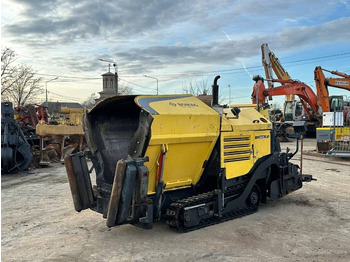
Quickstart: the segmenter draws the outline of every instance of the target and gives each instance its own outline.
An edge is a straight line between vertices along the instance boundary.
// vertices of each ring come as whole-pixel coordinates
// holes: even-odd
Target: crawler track
[[[257,211],[259,207],[238,207],[234,210],[230,211],[224,211],[221,217],[214,215],[209,218],[202,219],[198,225],[190,227],[185,227],[183,217],[184,209],[188,207],[193,207],[199,205],[216,201],[216,195],[214,191],[212,191],[205,193],[201,194],[177,201],[171,204],[167,211],[166,216],[166,223],[172,228],[179,232],[188,232],[216,224],[245,216],[253,213]],[[232,196],[235,198],[239,196],[242,192],[245,186],[246,185],[242,184],[231,188],[225,193],[225,197]]]

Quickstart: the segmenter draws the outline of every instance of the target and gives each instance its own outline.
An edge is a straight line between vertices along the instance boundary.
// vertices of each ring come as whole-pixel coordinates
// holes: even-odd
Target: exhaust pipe
[[[218,75],[214,78],[214,82],[212,86],[212,95],[213,97],[212,106],[218,105],[218,97],[219,85],[217,85],[217,82],[220,77],[220,75]]]

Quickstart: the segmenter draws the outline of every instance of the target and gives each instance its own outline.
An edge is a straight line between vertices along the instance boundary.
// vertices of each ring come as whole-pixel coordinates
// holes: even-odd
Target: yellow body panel
[[[64,114],[69,114],[69,124],[72,125],[82,125],[82,118],[85,113],[85,109],[83,108],[74,108],[62,107],[61,109],[61,113]]]
[[[271,153],[271,136],[270,131],[272,127],[272,123],[251,105],[239,105],[240,110],[239,117],[233,115],[230,108],[224,108],[222,115],[193,96],[183,95],[168,96],[139,96],[135,98],[136,104],[152,115],[153,119],[151,126],[151,136],[144,156],[149,156],[149,162],[145,163],[149,171],[149,177],[148,194],[155,193],[160,164],[160,157],[162,150],[166,151],[163,167],[163,180],[166,185],[165,190],[172,190],[197,184],[204,170],[205,163],[209,158],[219,136],[221,151],[220,162],[221,168],[226,168],[226,178],[230,179],[247,174],[252,168],[255,162],[260,158]]]
[[[317,130],[324,131],[330,131],[335,129],[335,141],[344,140],[344,136],[348,136],[350,132],[350,127],[318,127]]]
[[[227,125],[222,127],[222,130],[227,130],[232,129],[227,126],[231,126],[234,131],[241,130],[263,130],[272,129],[272,123],[268,119],[268,117],[266,117],[260,112],[256,111],[255,107],[249,106],[243,107],[245,106],[240,106],[240,111],[238,120],[231,111],[231,108],[225,108],[223,111],[223,125]]]
[[[40,136],[59,135],[84,135],[84,131],[82,125],[78,126],[60,125],[52,125],[42,124],[38,124],[36,127],[36,134]]]
[[[260,158],[271,153],[271,139],[270,130],[272,126],[270,122],[252,107],[240,107],[241,111],[238,118],[233,115],[229,109],[225,109],[222,124],[222,130],[220,143],[221,151],[221,168],[226,168],[226,179],[229,179],[241,176],[247,174],[251,169],[256,161]]]
[[[350,127],[336,127],[335,130],[335,140],[345,140],[344,137],[345,136],[347,136],[348,137],[350,133]]]
[[[232,108],[235,107],[239,107],[240,109],[243,108],[255,108],[255,109],[257,108],[257,104],[234,104],[229,106]],[[263,109],[260,104],[259,109],[260,114],[261,114],[267,119],[269,119],[269,115],[268,108],[267,109]]]
[[[203,166],[204,162],[208,159],[219,136],[220,128],[220,117],[218,113],[198,99],[192,96],[175,95],[173,96],[158,96],[156,101],[152,101],[152,97],[142,96],[136,97],[135,102],[143,109],[152,114],[153,120],[151,127],[151,137],[145,155],[149,157],[149,162],[145,163],[149,170],[149,182],[148,193],[151,194],[155,192],[159,163],[159,159],[162,149],[166,149],[164,164],[163,179],[166,185],[165,190],[171,190],[181,187],[188,187],[198,182],[204,170]]]

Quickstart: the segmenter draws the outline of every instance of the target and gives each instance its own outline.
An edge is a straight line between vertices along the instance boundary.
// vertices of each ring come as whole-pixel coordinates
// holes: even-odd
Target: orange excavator
[[[310,87],[304,83],[294,80],[268,79],[269,82],[283,84],[280,86],[265,88],[264,79],[260,76],[254,76],[253,79],[256,83],[254,85],[252,95],[252,104],[264,104],[267,98],[270,97],[284,95],[297,95],[301,101],[297,103],[294,101],[286,101],[284,109],[284,122],[280,123],[282,125],[274,125],[279,128],[281,133],[284,133],[286,128],[292,125],[292,122],[297,120],[302,121],[307,121],[307,129],[308,133],[315,133],[320,121],[320,108],[318,105],[318,100],[316,95]],[[306,115],[302,114],[302,109],[305,111]],[[299,120],[296,116],[300,116]],[[286,121],[287,119],[291,121]]]
[[[327,151],[327,156],[333,156],[350,157],[350,147],[349,143],[350,131],[350,101],[345,101],[343,95],[330,96],[328,88],[329,86],[350,91],[350,75],[336,71],[332,71],[324,69],[320,66],[317,66],[314,71],[314,78],[317,91],[318,104],[324,113],[322,119],[323,127],[316,130],[319,137],[317,141],[317,152],[323,152]],[[326,78],[323,71],[325,71],[337,76],[337,78],[330,77]],[[337,117],[336,113],[343,113],[343,120],[340,115]],[[335,112],[334,114],[330,113],[331,114],[325,112]]]
[[[335,71],[330,71],[323,69],[317,66],[314,72],[317,91],[317,96],[309,86],[302,82],[290,79],[289,80],[275,79],[268,79],[269,82],[282,84],[281,86],[265,88],[264,79],[260,76],[254,76],[253,79],[255,82],[252,94],[252,104],[264,104],[268,96],[269,97],[284,95],[296,95],[300,98],[301,109],[298,102],[292,101],[286,101],[284,112],[284,118],[286,126],[291,125],[290,121],[303,120],[308,122],[308,131],[313,133],[322,122],[322,113],[340,110],[344,111],[344,119],[346,119],[347,115],[350,110],[349,106],[346,106],[342,96],[329,96],[328,90],[328,86],[340,88],[350,91],[350,76],[346,74]],[[342,77],[343,78],[325,78],[322,70],[327,71]],[[301,112],[302,108],[305,112],[306,116]],[[301,118],[297,119],[298,115]]]
[[[273,52],[269,49],[268,44],[261,45],[262,55],[262,61],[268,85],[267,91],[264,91],[264,85],[259,88],[255,85],[252,96],[253,103],[264,104],[268,95],[270,101],[275,95],[285,95],[286,99],[284,105],[283,113],[284,117],[282,122],[273,123],[276,126],[281,126],[284,128],[291,125],[294,121],[304,120],[315,121],[316,128],[321,123],[322,119],[321,112],[333,112],[339,110],[344,110],[344,120],[350,113],[350,102],[343,102],[343,96],[329,96],[328,86],[345,89],[350,91],[350,75],[336,71],[330,71],[317,66],[314,72],[317,95],[313,92],[311,88],[305,84],[291,79],[290,75],[283,67]],[[324,70],[342,78],[326,78],[323,73]],[[279,82],[282,86],[274,87],[273,82]],[[299,97],[300,101],[295,100],[295,94]],[[274,71],[277,80],[273,75]],[[260,93],[256,96],[257,91]]]
[[[314,69],[314,77],[316,86],[317,96],[309,86],[304,83],[290,79],[286,80],[282,79],[268,79],[268,83],[274,83],[277,82],[283,85],[274,88],[272,84],[270,84],[268,89],[265,88],[262,77],[258,76],[254,76],[253,80],[256,82],[253,89],[252,98],[253,105],[257,103],[261,104],[265,103],[267,97],[279,96],[280,95],[296,95],[300,98],[300,102],[308,117],[308,120],[319,118],[322,112],[332,112],[340,109],[345,111],[348,111],[343,100],[343,96],[330,96],[328,89],[329,86],[338,88],[350,91],[350,75],[336,71],[332,71],[324,69],[319,66]],[[334,75],[341,76],[341,78],[326,78],[322,71],[327,71]],[[292,103],[295,101],[286,101],[285,112],[288,108],[288,103]],[[293,113],[293,118],[295,121],[295,116]],[[310,107],[313,112],[310,112]]]
[[[292,80],[289,74],[284,68],[276,56],[269,48],[267,43],[261,44],[262,58],[262,63],[264,68],[265,74],[266,79],[285,80]],[[305,118],[307,113],[304,109],[306,107],[302,105],[300,101],[295,100],[295,94],[286,92],[285,97],[285,101],[283,107],[283,121],[274,121],[274,126],[279,127],[292,126],[293,121],[297,121]],[[274,88],[274,81],[267,81],[268,88]],[[287,81],[279,81],[281,86],[292,83]],[[272,92],[270,92],[269,100],[272,100]],[[275,109],[271,110],[271,114],[275,113]],[[287,125],[284,121],[290,122]],[[279,94],[281,90],[276,90]],[[276,119],[280,119],[281,116]],[[280,89],[283,87],[278,87]],[[277,112],[281,110],[277,110]]]
[[[299,81],[293,80],[270,79],[269,81],[284,84],[284,85],[266,89],[264,85],[264,79],[259,76],[254,76],[253,79],[256,82],[254,86],[252,96],[252,100],[253,104],[256,104],[258,98],[260,103],[263,103],[266,99],[266,97],[269,97],[283,95],[297,95],[300,99],[302,105],[310,120],[312,121],[313,115],[317,114],[319,110],[318,111],[317,97],[310,87],[304,83]],[[258,96],[255,95],[257,94],[256,90],[259,89]],[[311,107],[312,111],[309,108]]]
[[[314,71],[314,79],[316,84],[318,104],[321,108],[323,112],[330,112],[334,111],[334,105],[343,105],[343,100],[342,96],[329,96],[328,86],[344,89],[350,91],[350,75],[336,71],[332,71],[325,69],[324,70],[321,66],[317,66]],[[340,76],[342,78],[326,78],[323,72],[324,71],[328,72],[334,75]]]

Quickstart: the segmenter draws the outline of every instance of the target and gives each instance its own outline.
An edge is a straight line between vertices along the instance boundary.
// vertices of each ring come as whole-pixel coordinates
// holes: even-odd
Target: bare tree
[[[199,81],[197,81],[193,83],[192,80],[182,85],[182,89],[185,94],[191,94],[195,96],[204,95],[212,95],[212,89],[207,79],[202,79]],[[219,90],[219,104],[223,103],[223,96],[220,89]]]
[[[12,64],[15,62],[16,58],[15,52],[9,48],[3,48],[1,51],[1,96],[5,95],[6,97],[6,92],[13,86],[14,82],[14,80],[12,76],[15,70],[15,66]]]
[[[132,88],[126,85],[119,85],[119,89],[118,91],[120,95],[129,95],[133,93],[133,92]]]
[[[84,107],[89,109],[93,107],[96,102],[96,99],[98,99],[98,95],[96,93],[92,93],[82,104]]]
[[[191,79],[191,81],[184,84],[183,83],[182,89],[184,93],[188,94],[192,94],[196,96],[200,95],[207,95],[211,94],[211,90],[208,84],[208,80],[206,80],[202,79],[202,80],[194,82],[194,84]]]
[[[38,95],[43,93],[43,89],[41,87],[40,83],[43,78],[36,78],[35,73],[31,67],[26,65],[18,65],[12,73],[11,78],[13,79],[13,83],[10,89],[7,90],[8,95],[12,98],[13,101],[16,106],[23,106],[28,103],[32,102],[32,99]]]
[[[89,109],[93,107],[95,105],[96,101],[99,97],[100,96],[96,93],[92,93],[82,104],[84,107]],[[118,91],[119,93],[119,95],[129,95],[133,93],[133,89],[126,85],[119,85]]]
[[[31,67],[26,65],[13,65],[16,60],[16,54],[12,49],[8,48],[3,48],[1,55],[1,101],[10,101],[14,102],[15,106],[22,106],[29,102],[39,94],[41,94],[43,90],[40,85],[41,78],[35,78],[35,73]]]

